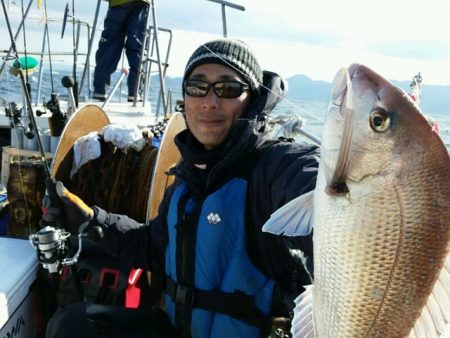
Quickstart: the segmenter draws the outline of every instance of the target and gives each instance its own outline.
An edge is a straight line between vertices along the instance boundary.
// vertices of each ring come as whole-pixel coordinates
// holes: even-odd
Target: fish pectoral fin
[[[292,200],[274,212],[262,228],[263,232],[268,232],[274,234],[290,236],[305,236],[311,233],[313,225],[313,190]]]
[[[426,304],[422,310],[409,336],[409,337],[422,338],[441,338],[450,337],[450,253],[448,253],[444,265],[433,288],[432,292],[428,298]]]
[[[297,297],[294,301],[295,305],[293,318],[291,326],[291,332],[293,338],[315,338],[313,316],[313,299],[312,295],[313,285],[308,285],[310,286],[305,286],[305,291]]]

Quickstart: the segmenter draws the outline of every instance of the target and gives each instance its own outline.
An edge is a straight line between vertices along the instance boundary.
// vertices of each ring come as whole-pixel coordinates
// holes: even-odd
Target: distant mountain
[[[287,98],[312,101],[327,102],[329,98],[331,83],[323,81],[315,81],[305,75],[299,74],[294,76],[287,78],[288,84],[288,89]],[[422,91],[421,104],[422,110],[426,113],[436,113],[434,114],[450,113],[450,85],[446,86],[428,85],[422,85]],[[181,99],[181,78],[166,78],[166,87],[171,89],[175,99]],[[406,91],[410,91],[410,81],[398,81],[392,80],[391,82]],[[152,78],[152,82],[157,86],[160,82]]]
[[[315,81],[309,78],[308,76],[299,74],[291,77],[287,79],[289,87],[287,95],[288,98],[316,101],[327,101],[330,93],[331,83],[320,81]],[[450,113],[450,86],[424,85],[422,87],[421,106],[424,113],[436,113],[440,114],[445,113]],[[398,81],[392,80],[391,82],[401,88],[408,92],[410,91],[410,81]]]
[[[316,101],[320,101],[324,102],[328,101],[330,92],[331,84],[323,81],[315,81],[311,79],[305,75],[300,74],[289,78],[287,78],[288,84],[288,88],[287,97],[289,98],[305,100]]]

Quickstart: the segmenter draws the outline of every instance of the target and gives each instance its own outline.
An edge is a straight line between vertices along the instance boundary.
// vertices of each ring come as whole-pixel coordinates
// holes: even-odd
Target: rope
[[[115,213],[125,214],[139,222],[145,222],[148,201],[150,190],[151,179],[156,160],[158,149],[148,143],[139,152],[133,149],[128,149],[126,153],[108,142],[105,142],[101,137],[101,156],[81,166],[70,182],[63,182],[70,190],[81,198],[89,205],[94,204],[109,211]]]

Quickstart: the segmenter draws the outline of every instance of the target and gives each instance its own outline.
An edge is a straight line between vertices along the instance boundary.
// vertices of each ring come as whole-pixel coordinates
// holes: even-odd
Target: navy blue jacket
[[[247,177],[249,182],[246,228],[248,241],[247,246],[249,257],[260,270],[276,282],[277,287],[283,296],[280,304],[274,306],[274,314],[279,316],[284,315],[292,308],[292,299],[301,292],[302,286],[311,283],[296,251],[301,250],[308,258],[312,268],[312,237],[285,237],[264,233],[261,229],[272,213],[289,201],[298,196],[314,189],[319,157],[319,150],[317,146],[268,140],[264,132],[257,131],[263,123],[261,118],[256,120],[248,117],[239,119],[223,144],[212,151],[205,151],[188,130],[181,132],[175,140],[183,159],[170,173],[176,177],[173,185],[167,190],[163,201],[159,209],[159,215],[146,226],[138,223],[122,215],[110,214],[95,206],[96,221],[109,230],[102,242],[117,254],[120,259],[131,263],[136,267],[159,272],[164,272],[164,256],[168,238],[166,220],[168,205],[175,187],[181,182],[185,182],[192,198],[201,199],[215,191],[231,178],[238,177]],[[267,106],[276,104],[277,98],[270,98],[273,92],[268,92],[264,107],[257,110],[268,112]],[[201,169],[194,164],[206,164],[206,169]],[[253,103],[252,107],[261,105],[261,101]],[[253,114],[250,108],[248,115]]]

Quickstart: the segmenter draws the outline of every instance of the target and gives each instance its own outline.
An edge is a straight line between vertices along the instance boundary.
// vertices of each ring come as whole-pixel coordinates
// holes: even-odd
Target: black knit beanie
[[[203,64],[212,63],[226,65],[236,71],[249,86],[252,92],[258,92],[263,78],[263,73],[260,66],[253,53],[246,44],[239,40],[222,38],[205,43],[196,49],[189,59],[185,69],[183,81],[189,78],[189,76],[196,67]]]

